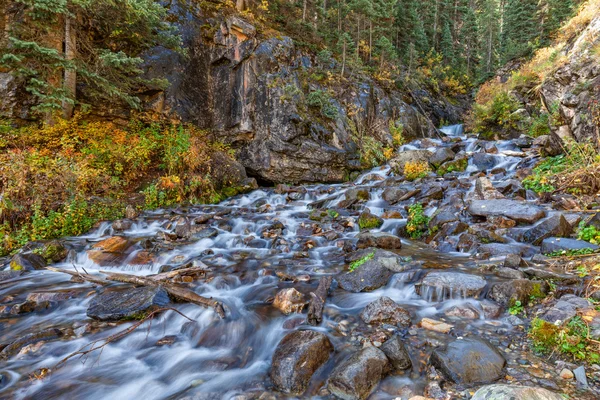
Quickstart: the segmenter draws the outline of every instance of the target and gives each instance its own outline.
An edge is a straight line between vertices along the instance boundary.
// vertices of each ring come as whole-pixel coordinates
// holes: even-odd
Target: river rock
[[[495,385],[490,385],[482,387],[475,393],[471,400],[502,400],[506,399],[515,400],[564,400],[562,396],[543,388],[537,387],[529,387],[512,384],[508,385],[504,384],[499,384]]]
[[[492,200],[475,200],[471,201],[467,209],[468,213],[474,216],[486,217],[495,216],[503,216],[522,223],[532,224],[544,217],[545,211],[539,207],[531,204],[514,200],[500,199],[494,199]]]
[[[591,243],[581,240],[565,238],[549,237],[551,238],[544,239],[541,244],[541,251],[543,254],[547,254],[555,252],[574,250],[589,249],[594,250],[598,250],[600,247]]]
[[[29,334],[23,335],[18,338],[5,347],[3,349],[0,353],[0,360],[6,360],[11,357],[19,353],[20,350],[29,345],[44,341],[54,340],[63,336],[63,332],[56,328],[45,329],[45,330]]]
[[[5,271],[0,271],[0,282],[16,278],[20,276],[25,272],[21,270],[7,270]]]
[[[390,204],[393,205],[404,199],[412,191],[414,196],[417,192],[413,189],[402,187],[388,187],[383,191],[382,196],[383,199]]]
[[[340,287],[345,290],[352,292],[372,291],[386,285],[394,273],[404,272],[409,266],[398,256],[391,252],[379,249],[370,249],[362,250],[352,254],[346,261],[351,262],[362,259],[370,258],[361,265],[356,267],[353,271],[340,273],[336,278]]]
[[[43,257],[37,254],[31,253],[25,254],[16,254],[11,260],[9,264],[11,270],[16,271],[26,271],[41,270],[46,268],[46,262]]]
[[[383,219],[373,214],[367,209],[360,214],[358,220],[358,224],[361,230],[375,229],[381,227],[383,224]]]
[[[273,305],[283,313],[287,315],[294,313],[300,313],[306,304],[303,294],[298,291],[294,288],[287,288],[279,291],[276,295],[274,300]]]
[[[306,390],[310,380],[314,373],[318,369],[328,360],[333,349],[333,347],[327,336],[322,333],[314,331],[307,330],[305,331],[294,331],[285,336],[278,345],[273,356],[270,374],[271,379],[275,387],[282,392],[293,395],[302,395]]]
[[[328,387],[331,393],[340,399],[349,400],[364,400],[369,396],[390,369],[390,363],[384,352],[374,347],[369,346],[355,353],[343,361],[334,368],[329,379]]]
[[[398,370],[404,370],[409,369],[412,365],[411,359],[409,354],[400,336],[395,334],[394,336],[386,341],[380,348],[385,354],[390,361],[394,368]]]
[[[568,237],[572,232],[572,227],[562,214],[556,214],[541,222],[535,226],[527,230],[523,234],[523,241],[539,246],[543,240],[552,237]]]
[[[518,301],[524,304],[529,300],[531,296],[538,298],[544,298],[550,289],[546,281],[533,281],[526,279],[519,279],[496,284],[492,286],[488,295],[489,298],[501,304],[507,304],[511,305]]]
[[[478,170],[483,171],[493,169],[496,165],[496,157],[493,155],[485,153],[475,153],[471,158],[473,164]]]
[[[577,315],[577,310],[586,309],[592,307],[591,303],[586,299],[570,294],[565,294],[555,304],[544,312],[540,317],[542,319],[553,324],[561,323],[565,323]]]
[[[445,162],[453,160],[456,154],[450,148],[446,147],[438,148],[435,153],[429,158],[429,163],[435,167],[436,169]]]
[[[106,290],[93,298],[87,310],[87,316],[94,319],[105,321],[113,321],[127,319],[139,319],[145,317],[148,313],[169,303],[169,298],[167,293],[162,287],[140,287],[124,290]]]
[[[401,239],[395,235],[383,232],[363,232],[358,235],[357,249],[362,249],[371,247],[385,249],[389,250],[396,249],[401,249],[402,245]]]
[[[362,201],[368,201],[370,198],[369,190],[365,188],[350,188],[346,190],[345,194],[345,198],[346,200],[351,202]]]
[[[455,272],[430,272],[416,288],[418,293],[422,296],[427,298],[431,297],[432,301],[437,300],[441,300],[446,298],[467,297],[478,297],[481,292],[486,285],[485,279],[479,276]]]
[[[133,221],[129,219],[122,219],[118,220],[115,220],[112,225],[113,230],[119,232],[128,230],[132,227],[133,223]]]
[[[366,324],[389,324],[396,325],[400,327],[407,327],[411,325],[411,320],[410,313],[388,297],[380,297],[380,298],[368,304],[360,313],[360,317]]]
[[[46,261],[51,262],[59,262],[63,260],[67,257],[68,251],[62,242],[58,240],[52,240],[43,244],[41,248],[39,253]]]
[[[506,362],[503,356],[486,340],[474,338],[467,338],[460,340],[456,340],[450,343],[444,348],[439,348],[434,350],[430,358],[430,363],[447,379],[458,384],[469,385],[484,384],[496,381],[503,376],[503,369]]]
[[[113,266],[122,264],[132,250],[130,248],[132,244],[125,238],[118,236],[114,236],[97,243],[93,245],[91,249],[87,253],[89,258],[98,265],[105,266]]]
[[[485,177],[478,177],[475,183],[475,188],[474,193],[479,200],[503,199],[504,197],[493,185],[489,178]]]

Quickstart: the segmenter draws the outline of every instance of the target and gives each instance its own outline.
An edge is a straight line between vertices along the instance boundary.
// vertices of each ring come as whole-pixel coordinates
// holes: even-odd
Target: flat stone
[[[541,244],[541,251],[543,254],[547,254],[556,252],[574,250],[589,249],[594,250],[598,250],[600,247],[591,243],[581,240],[565,238],[549,237],[551,238],[544,239]]]
[[[564,398],[560,395],[543,388],[537,387],[529,387],[512,384],[508,385],[504,384],[498,384],[496,385],[490,385],[480,388],[470,400],[533,400],[564,400]]]
[[[528,203],[514,200],[500,199],[495,199],[491,200],[477,200],[471,201],[467,209],[470,215],[483,217],[500,216],[512,219],[518,222],[532,224],[545,216],[545,211],[539,207]]]
[[[434,320],[429,318],[423,318],[420,323],[420,326],[425,329],[433,331],[440,333],[448,333],[454,326],[441,321]]]
[[[456,340],[450,343],[444,348],[439,348],[434,350],[430,358],[430,363],[447,379],[458,384],[469,385],[486,384],[497,380],[504,376],[503,369],[506,363],[504,357],[486,340],[474,338],[466,338],[468,339]]]
[[[384,352],[374,347],[369,346],[355,353],[343,361],[335,367],[330,376],[328,386],[330,392],[337,397],[344,400],[362,400],[367,399],[390,369],[390,363]]]
[[[169,298],[167,293],[162,287],[141,287],[124,290],[106,290],[93,298],[87,310],[87,316],[94,319],[105,321],[113,321],[127,319],[139,319],[145,317],[148,313],[169,303]]]
[[[386,285],[394,273],[404,272],[408,268],[407,264],[402,262],[400,257],[393,253],[388,251],[377,249],[365,249],[353,254],[352,261],[358,260],[373,253],[372,258],[350,272],[344,272],[338,275],[336,278],[340,287],[345,290],[356,293],[364,291],[372,291]]]
[[[293,395],[302,395],[306,390],[313,374],[329,359],[330,355],[333,350],[333,346],[326,335],[322,333],[314,331],[307,330],[305,331],[294,331],[285,336],[278,345],[273,356],[270,374],[271,379],[275,387],[281,392]]]
[[[43,257],[33,253],[26,254],[16,254],[11,260],[9,264],[11,270],[16,271],[26,271],[41,270],[46,267],[46,262]]]

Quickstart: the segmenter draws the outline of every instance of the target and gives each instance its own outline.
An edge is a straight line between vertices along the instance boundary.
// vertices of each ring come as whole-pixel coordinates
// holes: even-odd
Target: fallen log
[[[208,272],[208,268],[205,264],[200,266],[198,266],[180,269],[154,275],[148,276],[148,278],[157,281],[166,281],[170,280],[174,278],[186,276],[195,276],[205,274]]]
[[[162,286],[168,294],[179,300],[189,302],[207,308],[212,308],[221,318],[225,318],[225,311],[222,303],[216,300],[207,298],[199,295],[189,289],[159,280],[154,280],[150,278],[120,273],[105,271],[99,271],[107,276],[103,279],[95,275],[51,267],[46,267],[49,271],[64,273],[89,282],[102,285],[106,285],[115,282],[127,283],[139,286]]]
[[[309,304],[307,320],[310,325],[316,326],[322,322],[322,318],[323,310],[325,303],[330,287],[332,283],[332,276],[326,276],[320,278],[318,287],[315,292],[310,292],[311,299]]]
[[[144,277],[120,273],[101,271],[100,272],[107,275],[106,280],[132,284],[140,286],[160,286],[164,288],[166,292],[178,300],[185,301],[207,308],[213,308],[216,313],[222,318],[225,318],[225,312],[222,303],[216,300],[203,297],[188,289],[164,282],[156,281],[152,279]]]

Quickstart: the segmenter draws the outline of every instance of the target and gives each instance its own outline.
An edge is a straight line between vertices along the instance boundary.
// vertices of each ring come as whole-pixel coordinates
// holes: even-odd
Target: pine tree
[[[73,106],[79,102],[76,91],[77,86],[85,87],[85,96],[91,102],[98,103],[103,101],[122,102],[132,107],[139,107],[140,101],[133,93],[145,84],[164,88],[165,80],[146,80],[142,78],[142,59],[138,57],[142,52],[154,46],[161,45],[174,49],[179,47],[179,38],[166,21],[166,9],[154,0],[11,0],[10,9],[14,17],[8,33],[8,43],[0,49],[0,65],[24,80],[26,89],[39,100],[34,110],[47,116],[60,111],[66,116],[71,116]]]
[[[536,47],[536,40],[539,36],[538,9],[538,0],[507,0],[504,13],[503,20],[502,49],[503,61],[508,61],[514,58],[521,57],[530,54],[532,50]]]

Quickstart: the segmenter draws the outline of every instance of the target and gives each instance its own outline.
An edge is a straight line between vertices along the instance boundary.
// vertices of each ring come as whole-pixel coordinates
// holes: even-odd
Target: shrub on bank
[[[232,173],[228,179],[214,169],[215,160],[227,165],[227,159],[233,163],[232,152],[224,145],[211,141],[208,133],[192,126],[143,116],[133,119],[125,126],[103,121],[88,121],[81,113],[70,120],[58,120],[52,125],[36,125],[14,128],[7,122],[1,123],[0,134],[0,254],[8,254],[29,241],[79,234],[89,230],[97,221],[122,217],[125,204],[134,204],[141,208],[157,208],[179,203],[205,203],[221,200],[224,192],[235,194],[231,187],[239,184]]]

